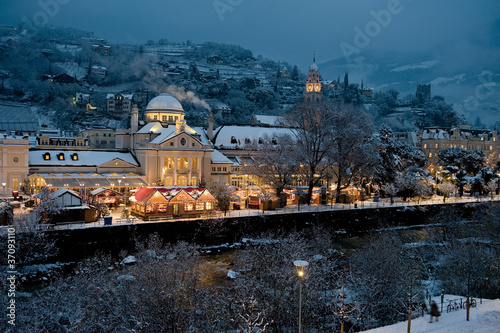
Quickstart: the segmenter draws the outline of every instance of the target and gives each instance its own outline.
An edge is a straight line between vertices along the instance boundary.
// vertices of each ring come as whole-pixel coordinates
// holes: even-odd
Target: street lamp
[[[299,280],[299,333],[301,333],[301,313],[302,293],[302,281],[306,273],[306,270],[309,265],[310,264],[306,261],[302,260],[297,260],[293,262],[295,266]]]
[[[5,198],[6,194],[5,192],[6,190],[5,191],[6,183],[4,182],[2,182],[3,192]]]
[[[118,185],[119,189],[118,187],[119,192],[121,192],[120,188],[122,180],[123,179],[118,179],[119,187]]]

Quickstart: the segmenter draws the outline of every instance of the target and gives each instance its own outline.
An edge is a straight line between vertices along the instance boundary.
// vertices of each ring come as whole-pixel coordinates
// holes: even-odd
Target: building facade
[[[20,137],[4,135],[0,135],[0,167],[1,173],[0,177],[1,193],[1,197],[10,196],[12,191],[17,191],[22,190],[29,170],[29,153],[30,145],[27,137]]]
[[[144,112],[145,124],[139,129],[138,108],[134,107],[131,116],[131,129],[117,134],[117,149],[129,149],[137,158],[141,167],[141,173],[145,175],[148,184],[171,186],[197,186],[202,180],[211,181],[211,165],[212,145],[202,128],[190,128],[184,120],[185,113],[179,101],[168,94],[162,94],[150,100]]]
[[[115,94],[108,94],[106,98],[107,104],[107,110],[110,114],[115,115],[119,117],[123,117],[127,116],[131,113],[133,102],[133,98],[134,98],[133,94],[122,94],[119,93]]]
[[[473,130],[468,127],[462,128],[443,128],[436,127],[424,129],[421,136],[421,149],[424,152],[430,163],[436,162],[438,159],[437,154],[440,150],[448,148],[462,148],[468,150],[479,150],[484,152],[486,156],[498,151],[500,149],[499,136],[497,131],[481,130]]]

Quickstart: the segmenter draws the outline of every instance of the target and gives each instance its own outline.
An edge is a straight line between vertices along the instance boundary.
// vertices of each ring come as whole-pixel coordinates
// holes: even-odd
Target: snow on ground
[[[460,309],[456,311],[446,312],[447,299],[456,299],[461,297],[455,296],[445,295],[444,310],[438,321],[429,322],[430,318],[428,314],[423,317],[412,319],[411,326],[411,333],[500,333],[500,299],[492,300],[483,299],[481,305],[479,299],[476,299],[478,303],[477,307],[470,309],[470,320],[466,322],[466,313],[465,309]],[[366,331],[363,333],[394,333],[407,332],[407,321],[392,325],[378,328]],[[440,297],[435,297],[434,299],[440,308]]]

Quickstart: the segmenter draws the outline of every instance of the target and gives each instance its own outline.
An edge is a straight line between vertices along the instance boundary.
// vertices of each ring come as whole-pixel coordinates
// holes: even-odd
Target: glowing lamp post
[[[6,183],[4,182],[2,182],[3,192],[5,193],[3,193],[5,198],[6,194],[5,192],[7,190],[5,189],[6,187]]]
[[[302,293],[302,281],[306,273],[307,268],[310,264],[306,261],[302,260],[297,260],[293,262],[295,266],[299,280],[299,333],[301,333],[301,313]]]
[[[118,190],[120,192],[121,192],[120,188],[122,180],[123,179],[118,179],[118,185],[119,183]]]

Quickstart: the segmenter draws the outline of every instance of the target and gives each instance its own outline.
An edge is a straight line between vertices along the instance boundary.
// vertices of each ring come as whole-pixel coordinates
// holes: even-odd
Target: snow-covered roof
[[[166,111],[172,111],[185,112],[180,102],[174,97],[166,93],[164,93],[152,99],[148,104],[145,109],[145,113],[151,112]]]
[[[82,198],[77,193],[66,188],[62,187],[57,190],[49,194],[49,198],[54,199],[59,197],[67,193],[71,193],[70,194],[79,198]]]
[[[116,159],[122,160],[135,166],[140,166],[133,155],[129,152],[104,151],[86,150],[63,150],[41,149],[29,150],[29,164],[32,165],[48,166],[52,165],[71,166],[98,166]],[[44,159],[44,153],[50,153],[50,160]],[[58,154],[64,154],[64,159],[62,160],[58,159]],[[77,160],[72,159],[72,154],[77,154]]]
[[[279,125],[281,119],[282,118],[278,116],[262,115],[255,115],[255,119],[261,124],[270,125]]]
[[[126,94],[116,93],[118,94],[109,93],[108,95],[107,93],[106,99],[114,99],[116,95],[120,95],[125,99],[131,99],[129,100],[133,99],[133,94]]]
[[[240,148],[250,144],[258,144],[260,139],[271,139],[274,137],[285,135],[294,136],[290,128],[272,127],[248,126],[229,125],[229,126],[225,125],[218,128],[214,131],[214,145],[218,148],[231,149]]]
[[[217,150],[214,149],[211,155],[211,163],[214,164],[233,164],[233,161],[231,160],[222,153]]]
[[[220,102],[216,104],[213,108],[215,110],[231,110],[231,109],[227,104]]]
[[[153,144],[160,144],[167,140],[172,138],[179,134],[176,129],[176,126],[172,125],[163,125],[159,122],[152,122],[148,123],[136,132],[138,134],[147,134],[152,133],[157,136],[150,142]],[[202,128],[192,128],[187,125],[185,125],[183,132],[189,135],[193,136],[204,145],[209,145],[208,139]]]
[[[39,126],[39,122],[36,116],[29,105],[16,103],[4,102],[0,102],[0,131],[8,133],[12,131],[23,132],[34,132],[38,130]]]

